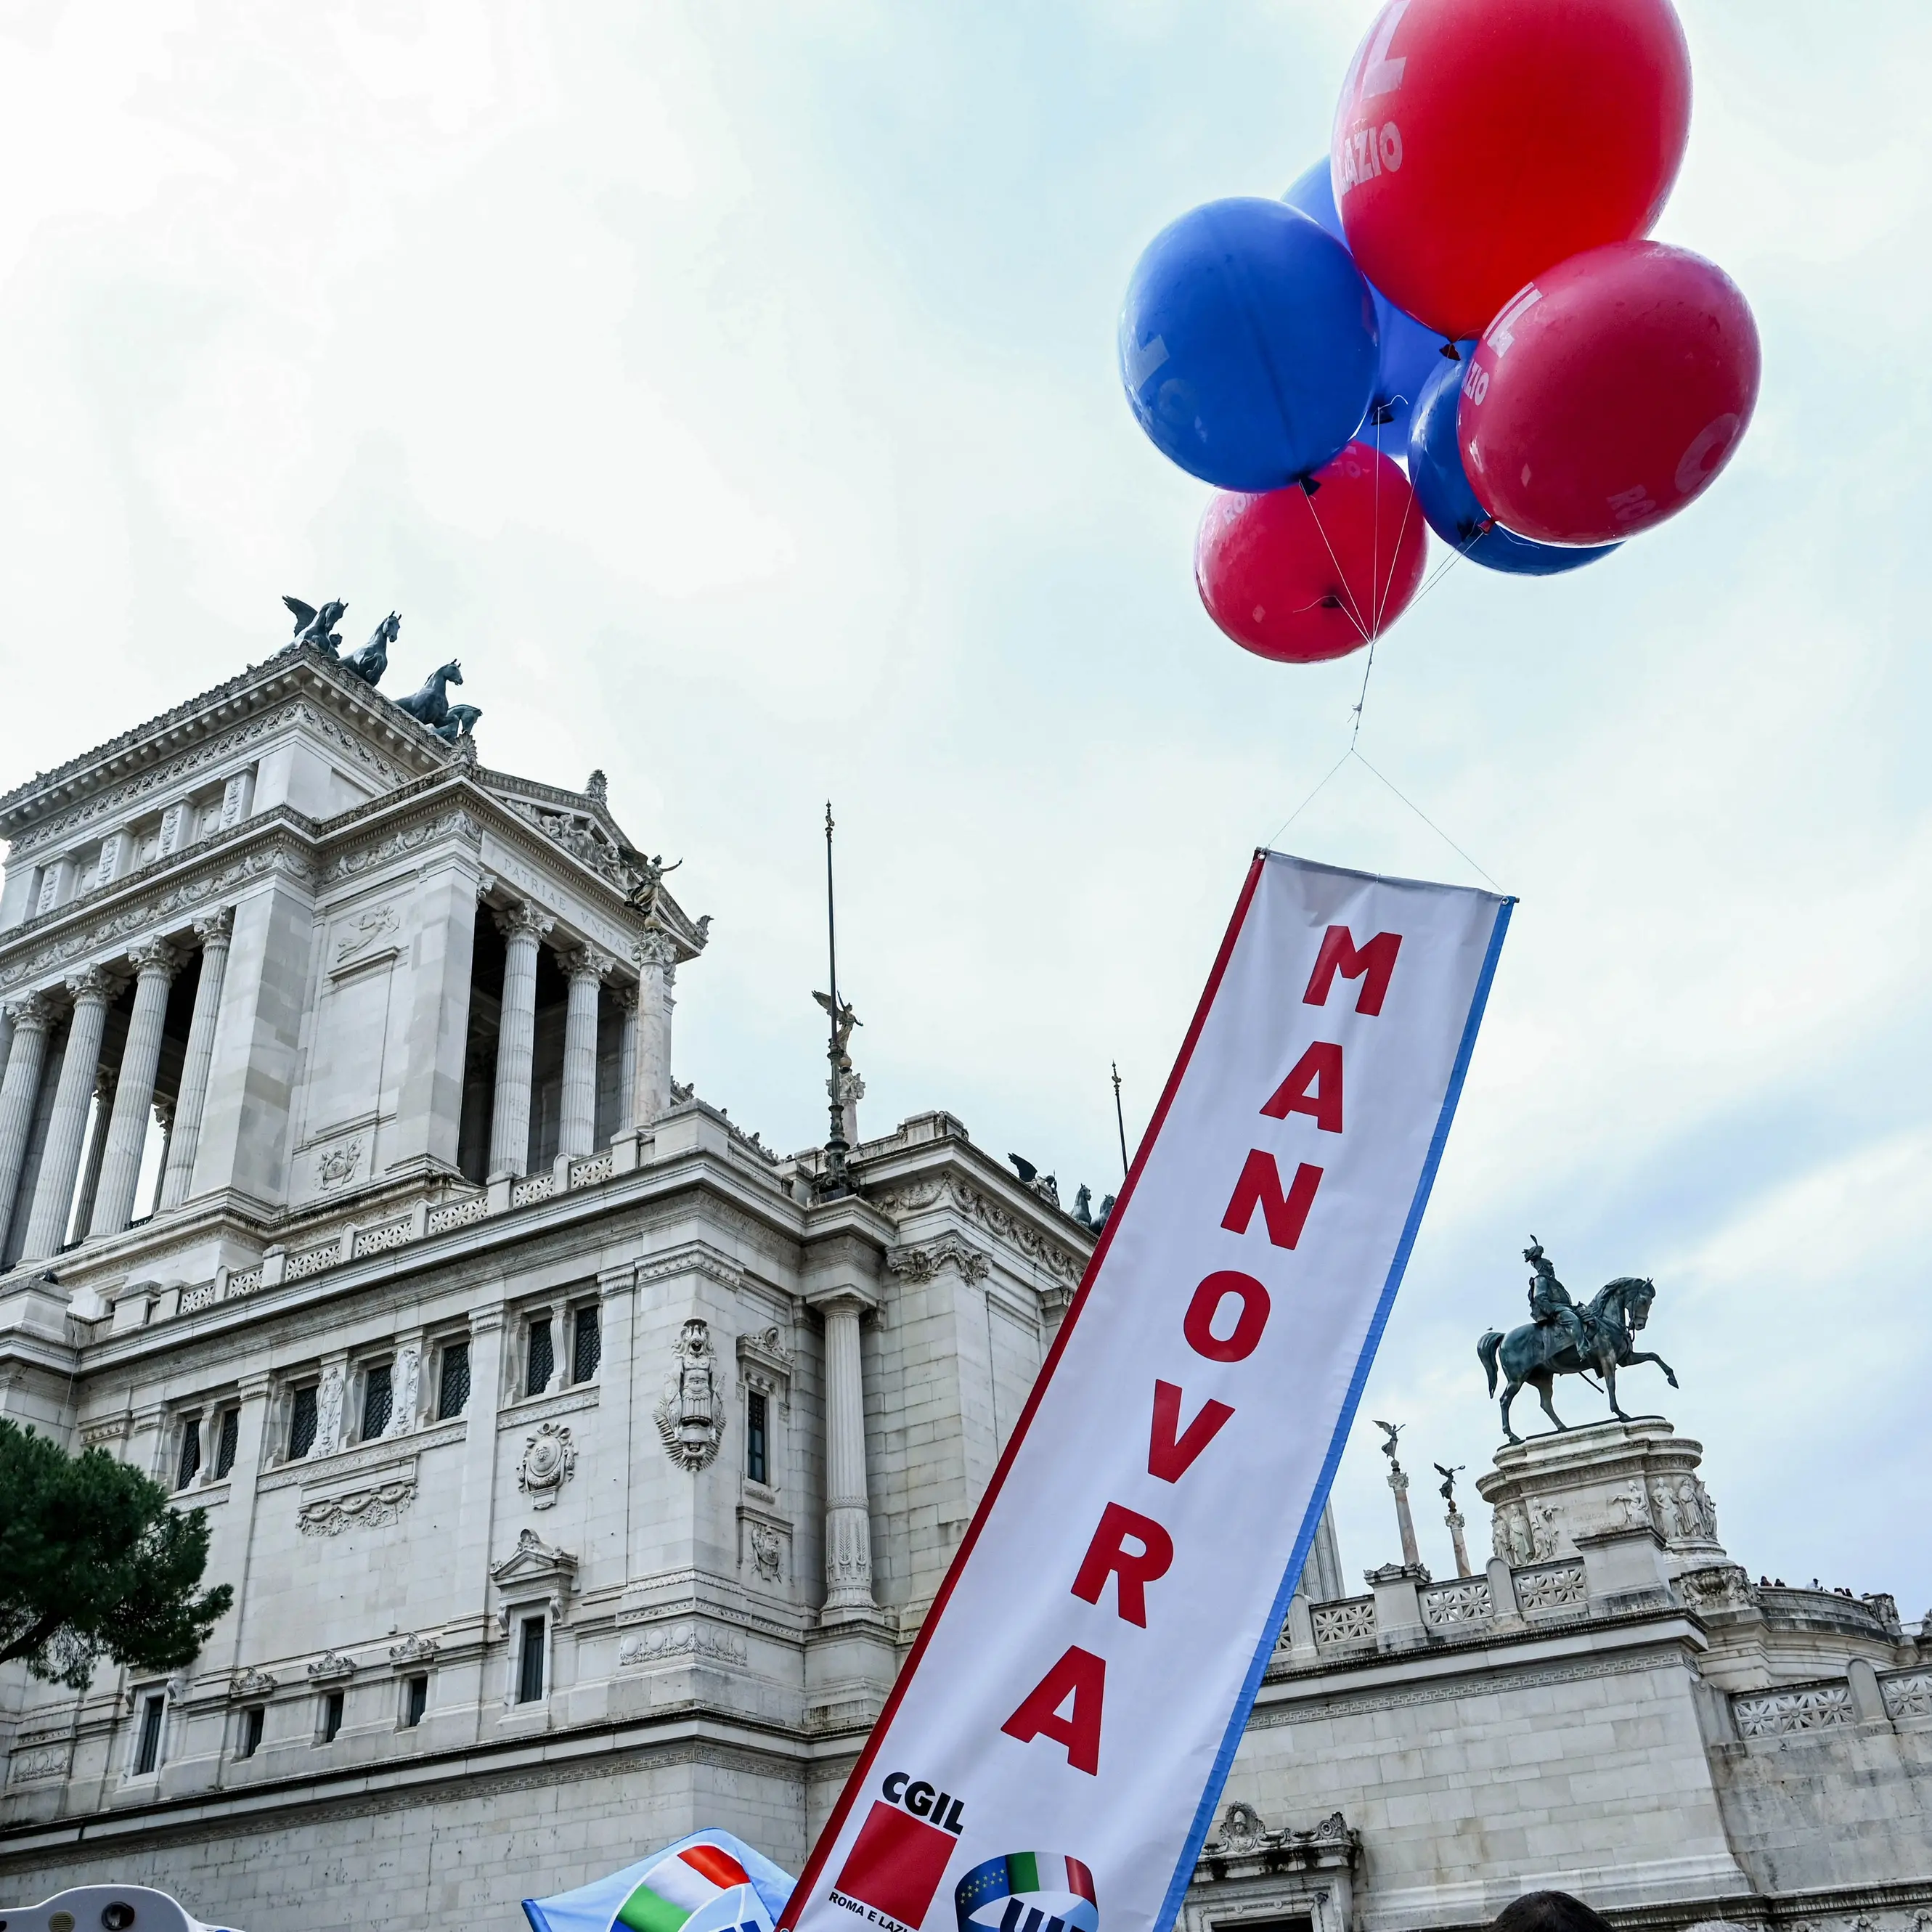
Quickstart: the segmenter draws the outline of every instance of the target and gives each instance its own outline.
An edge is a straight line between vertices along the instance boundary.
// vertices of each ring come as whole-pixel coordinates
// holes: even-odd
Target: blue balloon
[[[1347,444],[1364,414],[1375,375],[1378,347],[1374,309],[1368,288],[1346,248],[1300,213],[1270,199],[1233,198],[1208,203],[1180,218],[1154,239],[1136,266],[1123,307],[1118,335],[1119,368],[1130,404],[1151,440],[1184,470],[1224,489],[1255,494],[1282,487],[1324,465]]]
[[[1443,338],[1398,308],[1370,283],[1378,321],[1380,345],[1378,370],[1367,412],[1371,420],[1363,440],[1376,442],[1386,454],[1400,454],[1406,440],[1412,411],[1426,384],[1445,364]],[[1334,197],[1329,162],[1325,158],[1311,166],[1292,184],[1282,198],[1346,246],[1346,238]]]
[[[1484,567],[1514,574],[1544,576],[1566,572],[1599,560],[1622,546],[1617,544],[1593,547],[1555,546],[1535,542],[1508,532],[1488,516],[1468,482],[1460,451],[1457,419],[1463,365],[1445,364],[1424,390],[1411,422],[1408,454],[1412,484],[1426,519],[1438,537]]]

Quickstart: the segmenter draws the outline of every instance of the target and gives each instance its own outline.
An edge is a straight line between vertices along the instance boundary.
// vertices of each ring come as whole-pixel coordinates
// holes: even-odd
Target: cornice
[[[354,716],[369,735],[422,770],[453,762],[454,753],[385,698],[313,646],[292,645],[218,685],[0,796],[0,836],[14,838],[50,814],[86,798],[103,788],[147,771],[160,762],[298,693],[309,692],[334,711]]]

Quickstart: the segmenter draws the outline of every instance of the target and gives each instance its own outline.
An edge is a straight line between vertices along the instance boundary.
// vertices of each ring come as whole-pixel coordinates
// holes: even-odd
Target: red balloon
[[[1360,442],[1352,442],[1314,476],[1319,488],[1310,496],[1298,485],[1261,494],[1217,492],[1204,512],[1196,538],[1196,585],[1209,614],[1224,632],[1245,648],[1276,661],[1304,662],[1336,658],[1360,648],[1396,620],[1412,601],[1422,579],[1426,548],[1426,523],[1402,470],[1391,459]]]
[[[1565,262],[1520,291],[1490,324],[1466,374],[1458,412],[1459,434],[1468,478],[1484,507],[1512,532],[1548,544],[1592,544],[1627,538],[1671,516],[1701,494],[1724,466],[1750,422],[1760,383],[1760,353],[1755,323],[1742,292],[1718,267],[1693,253],[1655,243],[1633,241],[1594,250]]]
[[[1661,211],[1682,159],[1688,132],[1691,87],[1688,49],[1670,0],[1388,0],[1358,52],[1342,91],[1331,136],[1331,178],[1348,243],[1365,276],[1392,301],[1452,339],[1475,335],[1512,293],[1552,265],[1585,249],[1646,235]]]

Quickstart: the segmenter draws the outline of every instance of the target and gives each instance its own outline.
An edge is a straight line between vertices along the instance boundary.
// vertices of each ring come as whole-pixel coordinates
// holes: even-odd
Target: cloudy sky
[[[1361,666],[1270,667],[1221,640],[1195,602],[1189,548],[1204,493],[1140,440],[1111,368],[1114,310],[1138,250],[1174,213],[1219,194],[1276,192],[1323,148],[1330,104],[1370,0],[1071,0],[1040,4],[248,4],[4,2],[0,20],[0,572],[7,607],[0,776],[8,784],[218,680],[285,640],[278,596],[346,596],[356,641],[392,605],[404,615],[394,684],[460,654],[487,763],[569,784],[600,765],[632,837],[686,863],[675,884],[715,936],[680,986],[678,1074],[781,1145],[822,1133],[822,808],[838,816],[843,978],[859,1009],[868,1131],[938,1105],[1073,1184],[1118,1178],[1108,1066],[1119,1060],[1132,1134],[1169,1065],[1246,862],[1343,752]],[[1932,52],[1923,9],[1686,2],[1698,92],[1688,163],[1660,232],[1720,260],[1754,302],[1765,338],[1764,400],[1740,457],[1694,511],[1574,579],[1531,583],[1458,566],[1383,643],[1360,748],[1520,902],[1458,1127],[1364,1412],[1408,1422],[1412,1462],[1485,1463],[1497,1438],[1472,1342],[1522,1313],[1522,1246],[1540,1234],[1573,1289],[1637,1271],[1660,1286],[1651,1334],[1684,1386],[1634,1370],[1624,1392],[1705,1442],[1724,1540],[1752,1571],[1897,1592],[1908,1617],[1932,1607],[1919,1490],[1932,1445],[1928,955],[1932,823],[1925,652],[1928,173],[1918,84]],[[1360,764],[1348,764],[1281,841],[1328,861],[1461,880],[1477,874]],[[1388,1499],[1365,1426],[1339,1491],[1345,1562],[1355,1572],[1394,1552]],[[1433,1497],[1418,1484],[1426,1557],[1451,1568]],[[1600,1412],[1573,1382],[1565,1415]]]

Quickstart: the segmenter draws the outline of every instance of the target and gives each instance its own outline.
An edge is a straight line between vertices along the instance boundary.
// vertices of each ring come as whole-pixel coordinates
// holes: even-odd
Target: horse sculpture
[[[481,707],[457,703],[448,706],[447,717],[442,724],[435,728],[438,736],[454,746],[460,738],[472,736],[475,724],[482,714]]]
[[[447,685],[463,683],[459,662],[452,660],[433,672],[415,694],[396,701],[399,707],[434,731],[448,721],[451,709],[446,695]]]
[[[380,624],[365,645],[340,658],[343,668],[374,688],[387,668],[388,646],[396,640],[400,632],[400,614],[392,610]]]
[[[1487,1372],[1490,1394],[1496,1394],[1499,1366],[1508,1383],[1500,1401],[1503,1430],[1509,1442],[1521,1441],[1509,1425],[1512,1400],[1526,1382],[1538,1388],[1542,1408],[1559,1431],[1565,1428],[1550,1401],[1553,1379],[1559,1375],[1594,1371],[1602,1377],[1612,1414],[1621,1420],[1630,1420],[1616,1401],[1616,1369],[1648,1361],[1660,1366],[1672,1388],[1679,1386],[1675,1372],[1658,1354],[1635,1349],[1633,1338],[1646,1324],[1656,1290],[1649,1279],[1624,1277],[1609,1282],[1587,1305],[1575,1310],[1582,1322],[1587,1346],[1580,1355],[1561,1327],[1531,1322],[1504,1334],[1492,1330],[1484,1334],[1476,1351]]]

